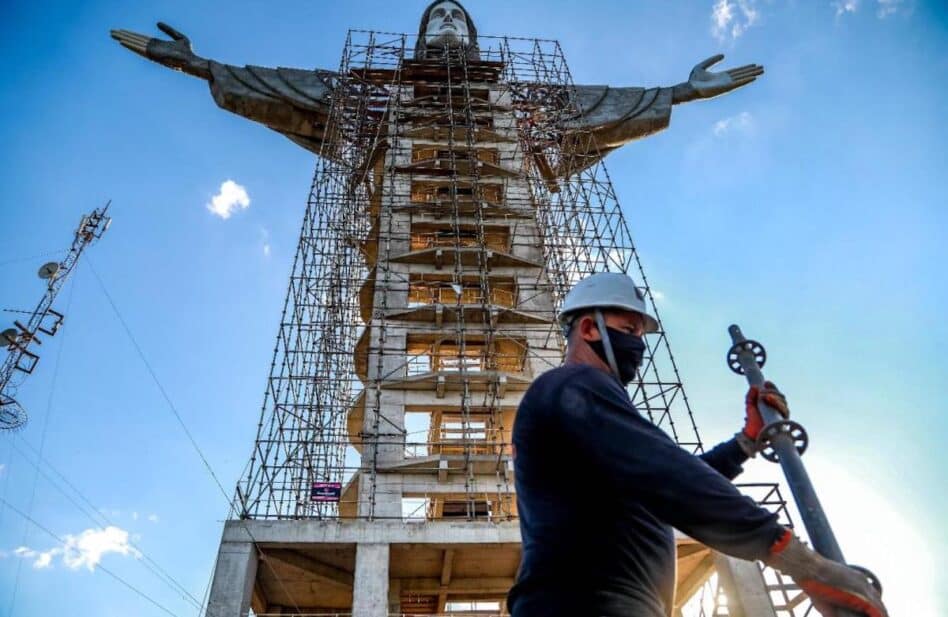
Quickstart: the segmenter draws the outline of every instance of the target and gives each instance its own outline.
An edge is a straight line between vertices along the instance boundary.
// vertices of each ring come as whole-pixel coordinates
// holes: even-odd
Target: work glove
[[[814,607],[824,617],[838,617],[838,609],[847,609],[868,617],[888,617],[887,611],[881,600],[881,596],[865,574],[855,569],[825,558],[809,548],[788,530],[771,548],[765,563],[791,578],[809,597]]]
[[[758,401],[762,400],[786,419],[790,414],[788,405],[785,397],[773,383],[766,380],[762,386],[750,386],[745,399],[745,424],[742,430],[735,435],[736,439],[748,456],[754,457],[758,451],[757,440],[760,432],[765,424],[758,407]]]

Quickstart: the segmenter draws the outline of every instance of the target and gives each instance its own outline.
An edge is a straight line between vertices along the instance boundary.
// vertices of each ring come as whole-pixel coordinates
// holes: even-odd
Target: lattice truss
[[[762,569],[766,590],[776,617],[815,617],[819,615],[807,597],[789,578],[770,568]],[[745,614],[741,610],[731,611],[726,584],[718,573],[713,573],[691,597],[681,609],[681,617],[732,617]]]
[[[540,372],[559,363],[564,346],[554,316],[571,284],[588,274],[603,271],[629,272],[640,283],[653,309],[657,308],[605,165],[593,153],[591,136],[579,127],[571,77],[558,42],[480,37],[480,58],[455,53],[440,59],[412,60],[413,36],[351,31],[334,84],[332,104],[299,239],[252,458],[237,492],[235,511],[247,518],[458,516],[498,519],[516,517],[509,470],[509,439],[517,391]],[[664,330],[648,338],[649,350],[632,397],[638,408],[690,452],[703,448]],[[456,459],[467,480],[457,494],[436,496],[416,492],[417,509],[393,512],[379,505],[393,491],[382,470],[395,458],[418,459],[414,472],[430,472],[423,462],[434,455]],[[313,483],[343,483],[342,501],[312,501]]]
[[[0,364],[0,431],[16,429],[26,422],[28,415],[15,398],[18,390],[26,376],[32,374],[40,360],[39,349],[44,337],[53,337],[63,324],[65,316],[52,308],[58,294],[76,267],[85,249],[100,238],[110,226],[111,218],[107,215],[109,203],[83,216],[74,233],[72,244],[61,261],[45,263],[39,270],[38,276],[46,282],[46,287],[40,300],[32,311],[12,311],[28,315],[23,324],[19,319],[14,321],[14,327],[0,331],[0,345],[6,349],[6,356]]]

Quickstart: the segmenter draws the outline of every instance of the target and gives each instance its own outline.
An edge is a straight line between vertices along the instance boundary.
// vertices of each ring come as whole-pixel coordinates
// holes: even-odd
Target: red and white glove
[[[748,456],[754,457],[758,451],[757,444],[757,439],[765,423],[762,417],[757,403],[761,400],[775,410],[784,418],[788,418],[790,414],[786,398],[772,382],[766,380],[762,386],[750,386],[745,399],[745,406],[746,414],[744,427],[736,436],[737,440]]]
[[[824,617],[838,617],[837,609],[847,609],[868,617],[888,617],[888,613],[881,600],[881,596],[865,574],[855,569],[825,558],[809,548],[793,535],[789,529],[771,548],[766,564],[791,577],[795,582],[809,597],[817,611]]]

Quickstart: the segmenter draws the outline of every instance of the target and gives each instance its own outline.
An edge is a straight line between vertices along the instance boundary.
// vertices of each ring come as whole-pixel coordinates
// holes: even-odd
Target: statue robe
[[[672,88],[655,88],[595,86],[575,86],[575,100],[579,113],[564,123],[563,129],[578,134],[589,134],[592,139],[574,139],[570,148],[574,156],[571,168],[558,170],[560,175],[568,175],[594,164],[612,151],[632,141],[649,136],[663,130],[669,126],[672,108]]]
[[[249,66],[239,67],[209,61],[211,94],[219,107],[260,123],[280,133],[307,150],[319,155],[326,129],[336,75],[331,71]],[[557,175],[568,175],[590,166],[612,151],[631,141],[651,135],[668,127],[672,108],[672,88],[652,88],[596,86],[576,86],[574,99],[579,112],[564,122],[564,149],[572,151],[571,163],[556,170]]]
[[[212,96],[219,107],[260,123],[284,135],[295,143],[312,152],[319,154],[327,123],[336,73],[328,71],[285,68],[270,68],[253,66],[239,67],[209,61],[211,77],[209,83]]]

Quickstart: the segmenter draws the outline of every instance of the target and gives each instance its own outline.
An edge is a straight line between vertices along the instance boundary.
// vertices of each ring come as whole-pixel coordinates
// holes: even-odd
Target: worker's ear
[[[591,314],[586,314],[578,318],[576,323],[574,326],[578,331],[581,338],[588,342],[592,342],[601,340],[601,334],[596,324],[594,316]]]

